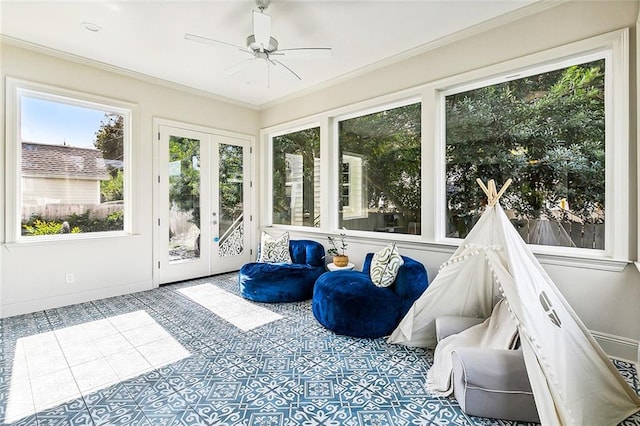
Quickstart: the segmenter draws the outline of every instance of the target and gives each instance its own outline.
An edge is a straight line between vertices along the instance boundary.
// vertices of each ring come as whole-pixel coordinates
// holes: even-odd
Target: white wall
[[[180,88],[128,76],[122,73],[98,68],[56,56],[52,56],[11,44],[0,44],[0,57],[2,84],[0,91],[1,107],[0,162],[3,172],[6,137],[4,118],[5,78],[10,77],[118,100],[137,105],[138,118],[133,137],[133,158],[130,166],[133,173],[133,236],[40,243],[10,243],[0,245],[0,316],[6,316],[152,288],[152,232],[153,212],[152,187],[154,180],[152,174],[153,155],[152,118],[158,117],[256,136],[258,132],[258,111],[200,95]],[[0,175],[0,197],[3,201],[3,207],[0,211],[0,242],[5,243],[6,204],[4,172]],[[67,272],[74,274],[75,282],[67,285],[65,278]]]
[[[635,31],[638,12],[638,1],[569,1],[524,17],[462,37],[452,37],[450,41],[411,58],[354,77],[333,86],[306,93],[302,96],[268,105],[261,115],[261,127],[266,128],[421,85],[595,36],[627,27]],[[545,260],[544,266],[566,298],[608,353],[627,359],[636,360],[638,351],[637,346],[640,338],[640,274],[632,264],[618,272],[580,267],[560,266]],[[631,236],[630,250],[635,258],[636,250],[636,145],[636,116],[635,69],[636,53],[635,36],[632,31],[630,101],[632,106],[629,114],[631,125],[630,179],[631,187],[628,194],[632,208],[629,232]],[[453,251],[450,247],[414,242],[399,242],[400,252],[423,262],[433,279],[440,264],[446,260]],[[366,253],[383,247],[388,241],[352,238],[349,247],[350,259],[359,266]],[[316,239],[326,244],[326,239],[316,233],[297,232],[291,236]]]

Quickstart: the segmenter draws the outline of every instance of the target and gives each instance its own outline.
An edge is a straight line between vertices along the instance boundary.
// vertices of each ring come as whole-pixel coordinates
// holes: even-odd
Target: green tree
[[[536,219],[551,215],[550,209],[563,199],[568,201],[572,215],[585,223],[602,221],[604,205],[605,128],[604,117],[604,59],[448,96],[446,100],[446,128],[447,198],[449,213],[449,235],[465,236],[479,216],[479,207],[484,200],[484,195],[475,182],[477,177],[485,181],[492,178],[501,183],[512,177],[515,181],[503,201],[521,218]]]
[[[170,202],[175,204],[182,210],[186,212],[191,211],[192,217],[192,222],[200,228],[200,140],[171,136],[169,142],[169,162],[177,165],[175,168],[180,173],[170,174],[169,181],[169,192]]]
[[[386,207],[393,206],[407,215],[413,220],[419,218],[421,205],[421,104],[417,103],[347,120],[339,122],[340,153],[353,153],[362,155],[366,160],[366,180],[369,208],[376,208],[382,205]]]
[[[94,144],[95,148],[101,151],[111,180],[101,181],[100,185],[101,189],[101,198],[103,202],[123,200],[124,187],[123,170],[124,149],[123,134],[124,116],[119,114],[110,113],[106,113],[100,124],[98,131],[96,131]]]
[[[100,184],[102,199],[103,202],[106,202],[123,200],[123,192],[124,184],[123,186],[124,179],[122,170],[115,170],[115,176],[113,176],[108,180],[101,181]]]
[[[298,131],[275,137],[273,141],[273,176],[272,181],[273,195],[273,222],[279,224],[291,224],[291,214],[290,199],[287,193],[288,167],[286,158],[288,154],[300,155],[303,167],[302,178],[303,202],[303,209],[306,214],[302,217],[304,226],[319,226],[319,218],[314,218],[312,213],[316,210],[314,193],[315,189],[315,160],[320,157],[320,129],[317,127]]]
[[[220,224],[220,236],[224,235],[232,224],[243,212],[243,148],[235,145],[220,144],[219,153],[219,169],[218,180],[219,184]]]
[[[95,148],[101,151],[105,159],[108,160],[123,161],[124,157],[123,154],[124,150],[123,137],[124,116],[120,114],[110,113],[106,113],[100,124],[98,131],[96,131],[94,144]]]

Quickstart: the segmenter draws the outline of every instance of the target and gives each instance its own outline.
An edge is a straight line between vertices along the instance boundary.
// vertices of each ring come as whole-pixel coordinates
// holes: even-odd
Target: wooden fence
[[[28,221],[32,216],[37,215],[48,221],[64,219],[74,214],[79,215],[85,214],[88,210],[91,218],[103,219],[107,218],[111,213],[122,211],[124,207],[122,203],[107,203],[99,205],[79,204],[47,204],[43,206],[39,205],[35,206],[23,206],[22,213],[22,219],[23,223]]]
[[[521,236],[527,243],[566,246],[570,246],[569,239],[575,247],[582,248],[603,250],[605,242],[605,224],[582,224],[578,222],[561,222],[550,220],[529,219],[531,220],[514,220],[512,221]],[[541,237],[542,224],[544,224],[545,236]],[[554,240],[557,244],[553,244]]]

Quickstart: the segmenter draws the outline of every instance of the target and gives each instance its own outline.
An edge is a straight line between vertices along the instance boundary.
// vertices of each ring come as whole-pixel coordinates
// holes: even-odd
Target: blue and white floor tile
[[[238,298],[237,274],[226,274],[162,287],[155,290],[34,313],[0,320],[0,423],[18,425],[196,425],[289,426],[315,425],[352,426],[377,425],[411,425],[510,426],[518,423],[501,420],[471,417],[462,413],[455,399],[429,396],[424,379],[432,360],[432,351],[387,344],[383,339],[359,339],[336,335],[316,323],[309,302],[282,304],[256,304]],[[615,360],[617,368],[636,391],[640,391],[638,375],[633,365]],[[622,426],[640,426],[640,414],[623,421]],[[220,296],[226,303],[218,303],[212,298]]]

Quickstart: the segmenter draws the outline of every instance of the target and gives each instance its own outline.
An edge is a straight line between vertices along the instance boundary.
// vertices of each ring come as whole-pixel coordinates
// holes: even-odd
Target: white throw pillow
[[[274,238],[266,232],[262,232],[260,250],[260,256],[257,262],[284,263],[292,263],[292,261],[289,250],[289,233],[287,232],[276,238]]]
[[[369,273],[373,284],[379,287],[387,287],[394,283],[400,267],[404,264],[404,262],[398,251],[395,243],[390,245],[375,253],[372,260]]]

